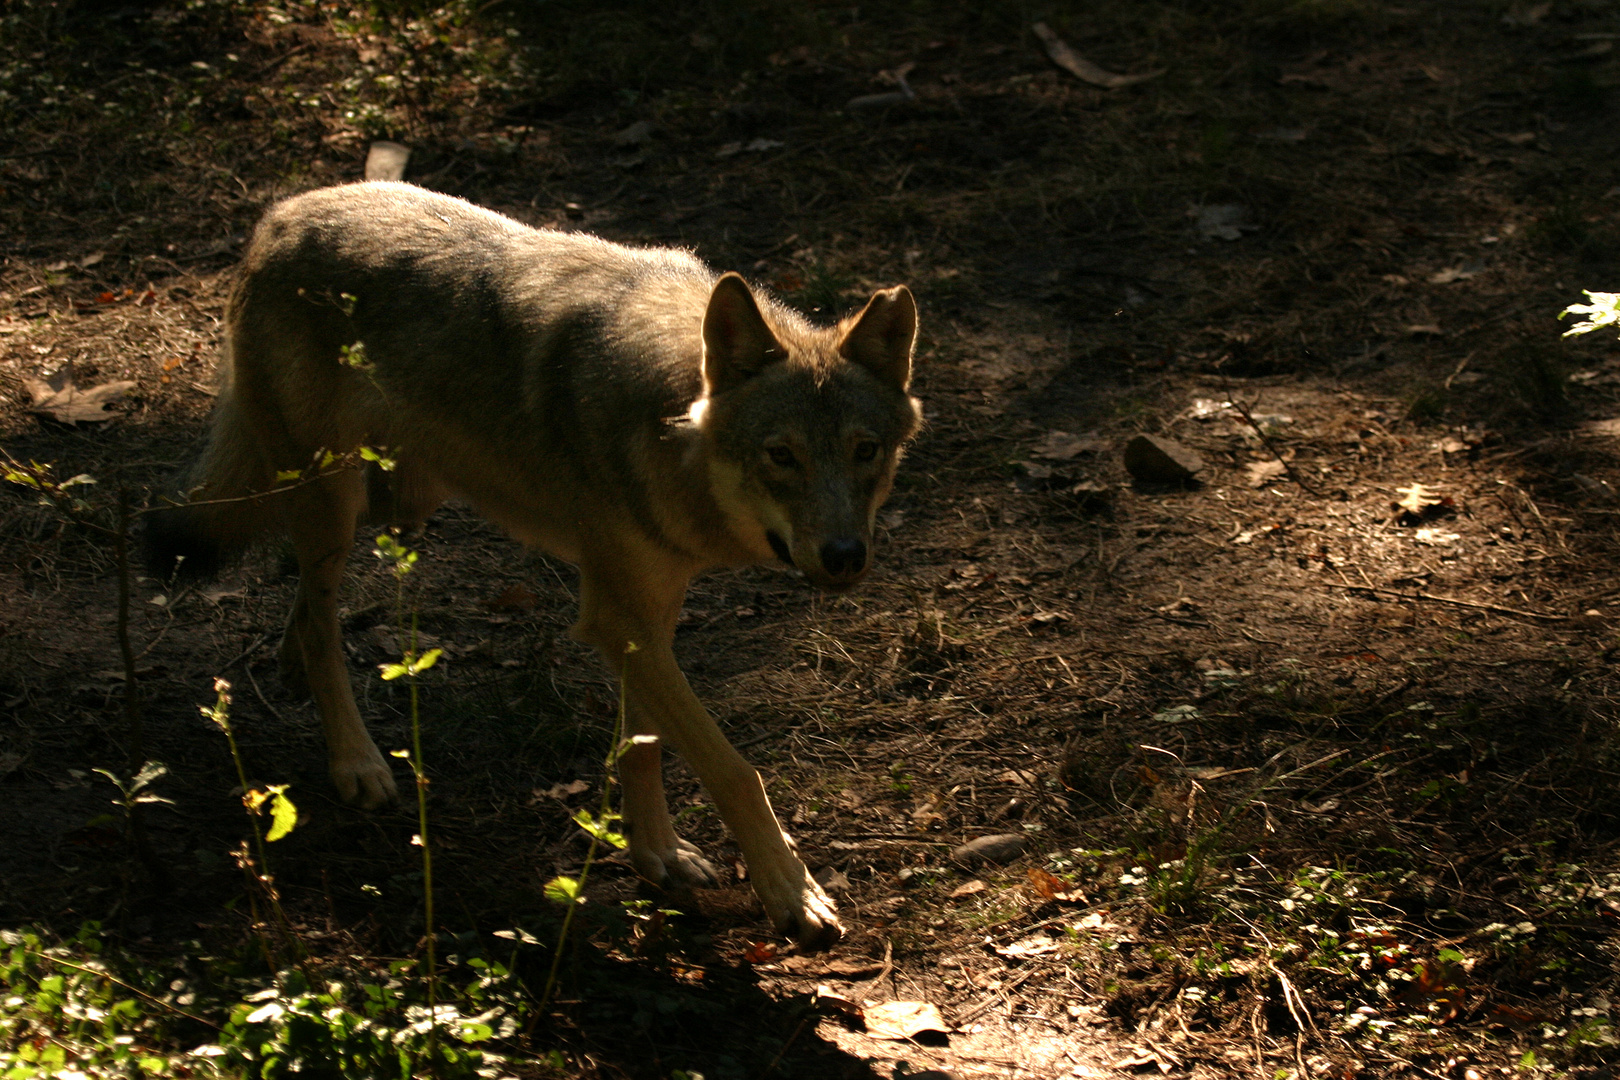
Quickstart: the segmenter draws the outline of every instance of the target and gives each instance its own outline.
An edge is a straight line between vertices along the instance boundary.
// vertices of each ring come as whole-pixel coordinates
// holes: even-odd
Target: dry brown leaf
[[[582,779],[567,783],[557,783],[543,793],[536,789],[536,793],[561,801],[589,790],[590,784]]]
[[[987,890],[988,886],[984,880],[974,879],[963,884],[954,889],[950,894],[950,899],[959,899],[978,894]]]
[[[862,1015],[868,1034],[875,1038],[906,1040],[928,1031],[947,1033],[951,1030],[942,1017],[937,1006],[931,1003],[911,1001],[894,1001],[864,1008]]]
[[[1167,69],[1132,75],[1122,75],[1110,72],[1097,66],[1077,53],[1043,22],[1036,22],[1031,29],[1041,41],[1048,55],[1055,64],[1087,83],[1109,89],[1118,89],[1161,76]]]
[[[861,1017],[862,1010],[857,1002],[838,993],[828,986],[824,984],[818,985],[815,996],[815,1005],[819,1008],[843,1013],[852,1017]]]
[[[1030,887],[1035,896],[1044,901],[1054,901],[1065,883],[1042,868],[1033,867],[1026,871]]]
[[[81,390],[68,380],[59,389],[39,380],[30,379],[26,384],[34,400],[32,411],[64,424],[103,422],[114,418],[117,414],[108,411],[109,406],[126,395],[137,383],[131,380],[120,380]]]
[[[1245,465],[1247,475],[1246,480],[1250,487],[1260,488],[1285,475],[1287,467],[1281,460],[1272,460],[1251,462]]]
[[[1104,440],[1079,436],[1061,431],[1051,431],[1038,442],[1031,450],[1032,456],[1048,460],[1063,461],[1071,460],[1082,453],[1093,453],[1106,449],[1107,444]]]

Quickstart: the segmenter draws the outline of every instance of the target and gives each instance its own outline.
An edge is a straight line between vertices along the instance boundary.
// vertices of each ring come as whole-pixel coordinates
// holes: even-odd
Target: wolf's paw
[[[632,841],[631,861],[637,872],[647,880],[666,888],[718,887],[719,879],[713,867],[694,844],[677,837],[673,848],[662,851],[647,849],[636,850]]]
[[[344,756],[333,755],[330,764],[331,777],[343,801],[367,810],[376,809],[396,800],[398,792],[391,768],[375,746],[369,746],[363,751]]]
[[[837,942],[844,933],[833,903],[800,863],[793,874],[778,875],[754,871],[754,887],[775,928],[808,952],[825,950]]]

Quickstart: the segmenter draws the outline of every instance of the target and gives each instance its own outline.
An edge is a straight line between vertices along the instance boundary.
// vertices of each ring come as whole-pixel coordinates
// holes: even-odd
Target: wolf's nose
[[[858,538],[844,538],[826,542],[820,551],[822,565],[828,574],[834,577],[849,577],[860,573],[865,567],[867,552],[866,543]]]

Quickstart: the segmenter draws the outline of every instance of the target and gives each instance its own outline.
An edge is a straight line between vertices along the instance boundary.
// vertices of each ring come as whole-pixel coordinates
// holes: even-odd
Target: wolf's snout
[[[821,548],[820,555],[823,567],[828,574],[835,578],[852,578],[858,575],[865,569],[867,558],[867,546],[864,541],[858,538],[841,538],[826,542]]]

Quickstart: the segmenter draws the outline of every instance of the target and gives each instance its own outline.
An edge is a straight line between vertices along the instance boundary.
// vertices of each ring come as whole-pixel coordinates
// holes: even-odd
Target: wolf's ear
[[[860,314],[853,319],[840,342],[839,351],[848,360],[864,367],[881,379],[903,392],[908,389],[911,377],[912,355],[917,329],[917,310],[913,296],[907,286],[901,285],[875,293]]]
[[[785,351],[767,326],[751,291],[741,276],[729,271],[715,283],[703,320],[702,333],[704,346],[703,371],[705,393],[709,395],[721,393],[747,380],[768,364],[785,357]]]

